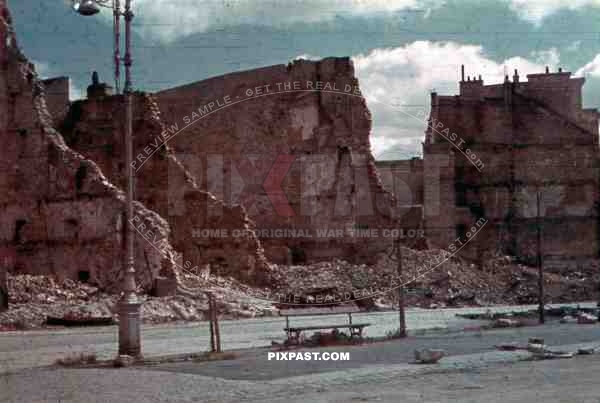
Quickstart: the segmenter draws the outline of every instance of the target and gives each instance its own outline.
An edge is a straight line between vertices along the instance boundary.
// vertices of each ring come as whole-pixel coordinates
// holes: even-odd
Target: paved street
[[[572,359],[537,362],[516,362],[529,354],[524,352],[499,352],[491,351],[449,356],[436,365],[414,365],[401,362],[403,357],[410,357],[413,347],[422,344],[440,343],[445,337],[422,337],[348,349],[351,353],[351,361],[328,366],[325,362],[311,362],[308,367],[304,361],[279,362],[276,366],[266,358],[266,351],[253,353],[236,360],[216,362],[174,364],[123,369],[71,369],[41,368],[0,375],[0,401],[5,402],[289,402],[533,402],[597,402],[600,395],[597,373],[600,368],[600,356],[578,356]],[[472,345],[478,347],[500,340],[519,340],[532,334],[542,335],[547,339],[556,334],[580,340],[600,335],[600,326],[563,325],[561,329],[556,326],[518,334],[510,330],[495,331],[488,336],[446,337],[446,346],[456,345],[460,349]],[[561,345],[561,350],[600,344],[598,338],[595,342],[572,345]],[[371,356],[372,351],[378,362],[361,362]],[[382,349],[393,354],[381,355]],[[250,372],[250,362],[254,367]]]
[[[151,368],[155,370],[195,374],[237,380],[263,381],[331,371],[365,368],[376,366],[404,365],[412,362],[414,358],[414,350],[422,348],[440,348],[445,350],[453,359],[442,365],[443,368],[474,364],[470,361],[485,353],[486,362],[501,361],[512,358],[514,354],[494,350],[495,345],[516,341],[525,345],[530,337],[542,337],[549,346],[569,345],[574,348],[579,345],[600,345],[600,325],[571,325],[554,324],[552,325],[483,331],[411,337],[401,340],[380,342],[358,346],[335,347],[303,349],[299,351],[346,351],[350,353],[351,361],[276,361],[267,359],[267,353],[271,349],[263,349],[244,352],[239,359],[232,361],[219,361],[207,363],[186,362],[173,364],[163,364]]]
[[[114,358],[117,352],[117,326],[107,327],[0,333],[0,372],[51,364],[70,353],[77,352],[95,352],[100,360]],[[210,346],[208,322],[147,326],[142,327],[142,342],[143,354],[148,357],[163,355],[206,351]],[[282,342],[284,335],[285,319],[280,317],[259,319],[220,321],[223,349],[228,350],[267,346],[274,340]],[[427,311],[419,310],[412,310],[408,315],[408,324],[412,329],[451,328],[460,328],[477,324],[476,322],[454,317],[459,310]],[[357,320],[373,323],[366,333],[370,336],[384,336],[386,332],[397,328],[397,314],[393,312],[356,315]],[[309,324],[322,323],[323,318],[301,318],[294,320],[295,324]],[[339,323],[345,323],[346,317],[342,315],[327,319]]]
[[[600,325],[557,324],[511,329],[456,331],[461,328],[476,328],[479,322],[454,318],[455,312],[478,311],[478,309],[433,311],[411,310],[408,315],[411,332],[407,339],[372,343],[359,346],[306,349],[311,352],[344,351],[350,352],[350,361],[276,361],[267,359],[269,348],[261,347],[283,338],[283,317],[221,322],[224,350],[237,350],[237,359],[223,361],[170,363],[124,369],[66,369],[46,366],[72,352],[95,352],[100,360],[116,356],[116,327],[0,333],[0,402],[235,402],[240,401],[273,402],[313,401],[318,402],[379,401],[456,401],[457,396],[473,396],[473,401],[536,401],[530,381],[544,386],[539,391],[557,399],[568,390],[581,400],[562,400],[588,402],[597,387],[588,382],[588,375],[576,377],[578,366],[587,366],[591,372],[600,369],[599,359],[580,356],[559,362],[514,363],[530,354],[523,352],[502,352],[494,350],[494,345],[516,341],[525,344],[530,337],[543,337],[548,345],[563,349],[600,345]],[[209,344],[207,323],[143,327],[144,353],[146,357],[204,351]],[[371,336],[382,336],[397,325],[397,313],[390,312],[364,315],[361,319],[373,323]],[[448,354],[437,366],[412,365],[414,349],[426,347],[445,349]],[[503,400],[502,384],[514,393]],[[302,323],[311,323],[317,319],[306,318]],[[516,368],[513,373],[500,365]],[[563,377],[563,372],[574,378]]]
[[[53,364],[58,359],[75,352],[94,352],[99,359],[110,359],[116,357],[117,341],[117,327],[113,327],[48,330],[0,333],[0,373],[15,370]],[[206,351],[210,345],[208,322],[201,323],[142,326],[142,346],[144,356],[149,357],[172,354]],[[285,320],[279,316],[270,318],[226,321],[221,321],[221,335],[224,350],[233,350],[269,346],[273,340],[283,341]],[[477,327],[481,322],[457,318],[455,313],[485,312],[487,308],[476,308],[432,310],[412,309],[407,310],[407,325],[411,334],[418,334],[427,329],[446,329],[455,330],[467,327]],[[355,321],[372,323],[367,332],[367,336],[380,337],[398,328],[398,319],[397,312],[382,312],[355,315]],[[323,324],[323,317],[293,319],[292,323],[296,325]],[[493,307],[493,311],[527,310],[535,306],[517,306]],[[348,319],[343,315],[327,318],[327,322],[345,323]]]
[[[525,352],[500,352],[493,349],[494,344],[515,341],[524,343],[532,336],[543,337],[547,344],[559,349],[571,349],[600,345],[600,325],[553,324],[526,328],[417,336],[401,340],[376,343],[362,346],[310,349],[306,351],[350,351],[350,361],[268,361],[266,349],[243,351],[235,360],[206,362],[187,362],[120,369],[85,369],[33,368],[0,375],[0,402],[278,402],[376,402],[515,401],[598,402],[600,387],[594,374],[600,369],[600,356],[578,356],[572,359],[538,362],[516,362],[530,355]],[[449,355],[436,365],[411,365],[413,349],[424,347],[445,348]]]

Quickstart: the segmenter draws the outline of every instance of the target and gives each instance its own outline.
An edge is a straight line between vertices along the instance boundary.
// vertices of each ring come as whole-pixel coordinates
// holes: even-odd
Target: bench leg
[[[358,339],[362,339],[362,328],[352,328],[350,329],[351,339],[354,339],[356,336]]]
[[[300,332],[294,331],[295,332],[290,332],[288,337],[289,343],[290,344],[300,345]]]

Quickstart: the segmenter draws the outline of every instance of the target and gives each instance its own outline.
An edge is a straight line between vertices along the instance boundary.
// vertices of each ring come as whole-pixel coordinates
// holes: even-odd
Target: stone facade
[[[598,190],[598,112],[594,109],[583,109],[581,94],[584,78],[571,78],[571,72],[553,72],[527,75],[528,81],[520,81],[516,71],[511,82],[507,76],[503,84],[485,86],[481,78],[460,81],[460,95],[442,96],[433,93],[431,97],[431,113],[424,144],[424,177],[428,176],[428,165],[435,167],[443,164],[427,164],[431,160],[446,161],[447,169],[440,169],[440,180],[424,180],[425,226],[429,239],[441,246],[448,245],[462,233],[468,232],[481,217],[488,222],[464,250],[465,255],[480,259],[487,253],[502,253],[516,256],[533,263],[537,251],[536,242],[538,212],[537,199],[540,195],[539,222],[542,235],[542,251],[545,261],[579,261],[597,257],[599,250],[597,212]],[[443,214],[427,210],[436,200],[428,201],[428,195],[440,194],[439,205]]]

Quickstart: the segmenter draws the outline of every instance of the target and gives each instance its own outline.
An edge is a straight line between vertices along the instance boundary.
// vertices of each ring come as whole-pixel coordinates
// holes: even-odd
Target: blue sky
[[[505,69],[511,72],[517,67],[523,78],[527,73],[542,72],[546,64],[553,71],[561,67],[587,79],[584,91],[584,107],[600,107],[600,0],[499,0],[493,1],[349,0],[133,0],[135,14],[134,63],[134,82],[137,89],[154,91],[234,71],[287,62],[299,56],[314,58],[333,56],[351,56],[374,119],[371,140],[375,154],[385,159],[396,157],[388,151],[398,147],[416,149],[423,136],[424,124],[382,104],[397,100],[407,105],[406,111],[428,110],[429,92],[434,90],[441,94],[457,93],[460,64],[464,64],[468,75],[482,75],[485,83],[501,82]],[[74,92],[78,93],[88,85],[92,70],[98,70],[103,80],[112,83],[112,34],[111,13],[85,18],[72,12],[67,0],[10,0],[10,5],[21,46],[30,60],[34,61],[42,76],[66,75],[71,77]]]

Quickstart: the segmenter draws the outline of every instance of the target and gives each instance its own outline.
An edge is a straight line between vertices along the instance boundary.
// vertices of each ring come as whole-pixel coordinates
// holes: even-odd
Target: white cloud
[[[538,1],[526,0],[511,0],[511,8],[520,16],[525,19],[538,24],[546,17],[562,9],[576,9],[588,6],[600,7],[600,0],[542,0]]]
[[[575,76],[590,76],[595,77],[600,76],[600,54],[597,54],[594,59],[576,71]]]
[[[401,10],[415,10],[422,13],[423,18],[429,18],[434,10],[443,6],[447,0],[203,0],[136,0],[133,4],[136,17],[137,30],[142,34],[156,40],[170,42],[194,33],[203,32],[212,28],[243,24],[278,26],[299,22],[331,21],[340,16],[365,16],[395,12]],[[523,19],[539,24],[544,18],[562,9],[576,9],[589,6],[600,7],[600,0],[506,0],[513,11]],[[112,17],[109,13],[102,13],[108,24]]]
[[[466,45],[450,42],[417,41],[399,48],[377,49],[365,55],[358,55],[353,58],[356,73],[362,90],[373,116],[373,127],[371,141],[374,155],[379,155],[401,144],[414,144],[423,140],[430,103],[430,91],[435,91],[442,95],[453,95],[458,93],[458,83],[460,79],[460,66],[464,63],[466,74],[472,77],[481,75],[486,85],[503,82],[506,71],[512,79],[514,69],[518,69],[521,81],[526,81],[526,74],[542,73],[547,65],[555,72],[560,59],[556,48],[533,52],[529,58],[516,57],[510,58],[500,63],[488,58],[481,45]],[[390,105],[402,104],[402,112]]]
[[[372,155],[378,160],[387,159],[394,159],[392,158],[386,158],[388,153],[385,151],[394,147],[399,143],[399,139],[389,138],[391,137],[378,136],[380,137],[373,137],[370,139]]]
[[[317,61],[322,59],[322,57],[308,54],[302,54],[293,58],[293,60],[303,59],[304,60]]]
[[[424,3],[424,0],[260,0],[213,0],[200,2],[196,0],[138,0],[134,2],[135,12],[144,34],[156,39],[169,42],[181,37],[216,27],[243,24],[268,25],[273,26],[298,22],[330,21],[341,15],[367,15],[392,12],[404,9],[422,9],[425,13],[427,8],[419,8],[419,4]],[[429,0],[430,6],[443,4],[443,0]]]

